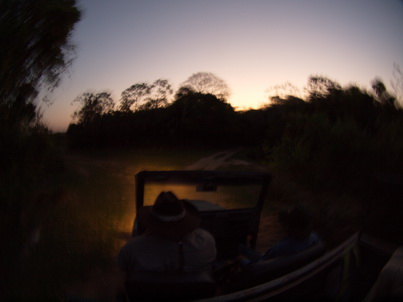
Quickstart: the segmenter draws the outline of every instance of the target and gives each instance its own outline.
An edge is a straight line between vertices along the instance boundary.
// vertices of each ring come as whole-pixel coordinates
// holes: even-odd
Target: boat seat
[[[245,267],[239,277],[236,287],[238,288],[245,288],[257,285],[275,279],[291,272],[309,263],[324,254],[326,248],[324,242],[320,242],[306,250],[291,256],[280,257],[258,262],[245,266]]]
[[[125,288],[130,301],[180,301],[192,299],[200,299],[214,296],[216,292],[216,283],[213,277],[209,272],[181,273],[143,272],[139,272],[128,277],[126,281]]]

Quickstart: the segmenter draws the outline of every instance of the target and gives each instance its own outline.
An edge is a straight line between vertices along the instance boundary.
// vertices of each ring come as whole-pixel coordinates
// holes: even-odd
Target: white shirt
[[[152,235],[137,237],[130,240],[121,250],[118,256],[118,263],[121,269],[128,273],[133,272],[173,272],[181,270],[180,248],[178,242]],[[216,249],[214,237],[208,232],[202,229],[197,229],[182,239],[183,263],[183,272],[199,272],[210,269],[216,257]]]

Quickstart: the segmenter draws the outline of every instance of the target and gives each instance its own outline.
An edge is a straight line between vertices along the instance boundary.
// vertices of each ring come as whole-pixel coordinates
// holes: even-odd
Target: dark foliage
[[[307,101],[291,95],[284,97],[271,97],[271,104],[260,109],[237,112],[227,103],[213,95],[196,92],[189,87],[182,87],[176,92],[174,102],[164,107],[149,110],[121,111],[99,114],[88,126],[83,123],[71,124],[68,131],[68,136],[75,147],[90,147],[143,146],[203,148],[207,147],[230,148],[242,146],[247,148],[246,156],[255,160],[266,161],[273,173],[281,177],[283,184],[277,184],[279,198],[286,201],[314,203],[319,216],[317,223],[324,237],[334,243],[350,234],[352,230],[361,226],[365,208],[371,204],[384,204],[390,207],[392,201],[385,202],[383,196],[391,196],[380,187],[374,185],[379,175],[403,175],[403,130],[403,111],[396,106],[395,99],[387,92],[382,82],[375,82],[373,94],[352,85],[343,88],[335,82],[322,77],[315,77],[310,79]],[[334,231],[334,226],[342,223],[342,227]]]
[[[0,234],[7,247],[0,254],[1,299],[7,300],[7,295],[11,295],[18,301],[18,283],[23,275],[26,248],[35,229],[39,225],[50,202],[46,197],[57,184],[58,173],[63,166],[56,147],[51,140],[51,135],[47,128],[41,123],[35,101],[40,88],[51,88],[58,84],[59,77],[70,64],[74,49],[68,42],[74,26],[80,19],[80,13],[73,0],[5,0],[0,2],[0,163]]]
[[[189,77],[186,81],[182,84],[180,89],[188,89],[194,92],[202,94],[212,94],[222,101],[226,101],[229,97],[231,93],[229,88],[226,82],[212,73],[208,72],[198,72]]]
[[[0,96],[1,104],[13,104],[21,92],[21,87],[29,87],[32,93],[43,84],[56,85],[61,74],[71,61],[73,47],[69,43],[69,38],[74,26],[80,20],[80,13],[75,6],[75,0],[41,0],[37,1],[27,0],[5,0],[0,2],[0,41],[2,46],[0,50],[0,83],[1,81]]]
[[[301,180],[319,190],[347,190],[356,191],[359,196],[375,176],[380,173],[403,174],[403,159],[400,155],[403,151],[403,142],[396,138],[403,135],[403,111],[391,105],[392,101],[386,101],[378,96],[386,96],[390,100],[392,99],[386,90],[376,91],[374,96],[352,85],[343,89],[338,84],[331,81],[319,81],[326,87],[318,87],[318,82],[315,78],[315,85],[306,102],[292,97],[285,99],[277,99],[274,105],[267,108],[270,113],[269,131],[266,142],[267,159],[290,171]],[[379,87],[384,88],[383,83],[377,83]]]
[[[190,92],[179,96],[171,105],[160,108],[137,110],[133,112],[114,112],[106,114],[98,114],[92,123],[85,125],[81,122],[70,125],[67,133],[74,146],[92,147],[131,146],[148,146],[152,145],[161,146],[222,146],[235,145],[244,143],[241,133],[242,126],[238,117],[232,106],[213,95]]]
[[[373,95],[353,85],[343,88],[335,82],[323,77],[311,77],[306,101],[295,96],[273,97],[271,104],[261,109],[236,112],[231,105],[211,94],[198,93],[188,87],[181,87],[176,93],[174,102],[164,107],[148,110],[144,109],[133,112],[110,112],[106,114],[97,113],[97,118],[85,126],[83,122],[69,125],[68,135],[73,145],[79,147],[148,146],[225,147],[246,146],[263,151],[267,160],[281,166],[322,189],[339,186],[364,187],[367,180],[373,175],[382,171],[396,170],[403,172],[403,163],[399,156],[403,151],[401,140],[394,139],[403,135],[403,112],[384,99],[394,100],[379,81]]]
[[[171,86],[167,80],[163,79],[158,79],[150,85],[146,83],[137,83],[132,85],[128,88],[123,91],[121,95],[121,101],[119,109],[122,112],[133,112],[141,110],[147,110],[161,108],[165,107],[168,103],[168,98],[173,92]]]

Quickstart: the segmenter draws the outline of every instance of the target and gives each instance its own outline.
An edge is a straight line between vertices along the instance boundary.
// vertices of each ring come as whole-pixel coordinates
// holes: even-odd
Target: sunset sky
[[[198,0],[78,0],[79,7],[83,13],[82,19],[77,25],[71,41],[77,46],[75,61],[57,89],[48,97],[53,105],[42,105],[45,124],[55,131],[65,131],[72,120],[71,116],[76,107],[70,103],[79,95],[88,91],[94,92],[109,91],[118,104],[121,92],[135,83],[144,82],[151,83],[158,79],[168,79],[175,91],[190,75],[199,72],[211,72],[225,81],[233,92],[228,103],[239,109],[255,108],[268,102],[268,88],[289,82],[303,90],[310,75],[324,75],[343,85],[354,83],[363,88],[368,88],[375,77],[380,77],[391,91],[390,82],[393,77],[393,63],[403,68],[403,0]]]

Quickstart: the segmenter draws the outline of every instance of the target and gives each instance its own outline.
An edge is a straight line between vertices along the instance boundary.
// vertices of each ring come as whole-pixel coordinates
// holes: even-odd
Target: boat
[[[400,243],[384,241],[367,233],[364,227],[335,246],[327,246],[326,242],[322,242],[296,255],[259,262],[237,271],[221,269],[215,276],[204,273],[188,273],[174,274],[158,273],[142,274],[126,285],[127,301],[202,301],[207,302],[232,301],[361,301],[367,294],[376,280],[380,272]],[[185,171],[142,171],[136,175],[136,208],[151,207],[157,195],[160,191],[173,191],[179,198],[188,200],[199,210],[201,217],[201,227],[209,231],[216,239],[218,261],[233,259],[237,254],[239,244],[246,244],[255,249],[259,232],[259,226],[263,209],[268,199],[268,190],[271,180],[271,174],[264,172],[213,171]],[[134,218],[132,236],[142,235],[146,229]]]

